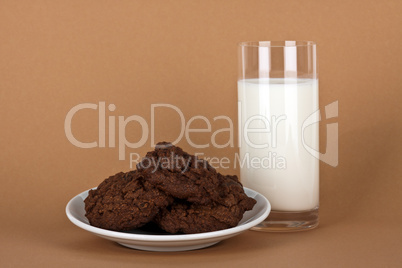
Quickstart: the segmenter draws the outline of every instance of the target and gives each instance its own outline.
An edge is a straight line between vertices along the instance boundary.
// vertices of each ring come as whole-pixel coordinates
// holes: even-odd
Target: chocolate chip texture
[[[90,190],[88,196],[85,200],[85,205],[86,215],[91,225],[101,228],[110,230],[123,231],[139,228],[150,221],[157,215],[161,208],[168,206],[173,200],[173,198],[160,191],[147,182],[139,172],[135,171],[125,173],[119,173],[106,179],[98,186],[96,190]]]
[[[244,212],[252,209],[256,202],[253,198],[249,198],[244,192],[243,189],[235,176],[225,176],[218,174],[219,183],[217,190],[219,193],[219,198],[207,204],[200,204],[195,202],[191,203],[183,200],[177,199],[169,206],[160,210],[154,220],[161,228],[170,233],[195,233],[215,231],[237,226],[238,222],[242,219]]]
[[[175,201],[168,207],[162,208],[154,220],[161,228],[170,233],[196,233],[220,230],[236,226],[241,219],[245,211],[251,210],[256,202],[253,198],[248,197],[244,192],[242,184],[238,180],[237,176],[223,175],[219,173],[211,166],[207,162],[185,152],[180,148],[168,143],[159,143],[156,147],[154,151],[148,153],[141,163],[137,164],[137,169],[146,174],[147,181],[158,189],[175,198]]]

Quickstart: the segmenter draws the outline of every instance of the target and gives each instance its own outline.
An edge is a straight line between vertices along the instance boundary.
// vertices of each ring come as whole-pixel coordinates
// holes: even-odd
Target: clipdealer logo
[[[142,117],[136,114],[127,117],[121,116],[107,115],[107,112],[114,112],[117,105],[109,104],[106,109],[106,103],[102,101],[97,104],[93,103],[80,103],[69,110],[65,118],[64,125],[65,134],[70,143],[77,147],[86,149],[95,148],[118,148],[118,160],[126,160],[126,148],[135,149],[143,146],[150,140],[152,148],[156,146],[155,139],[155,115],[157,109],[170,109],[176,112],[180,119],[180,132],[177,138],[171,144],[176,144],[185,138],[187,143],[194,148],[199,149],[210,147],[219,148],[234,147],[234,129],[232,120],[226,115],[215,116],[212,121],[225,121],[227,126],[212,132],[212,124],[209,119],[201,115],[193,116],[186,122],[183,112],[177,107],[171,104],[162,103],[150,105],[151,120],[150,124]],[[240,148],[242,137],[249,148],[260,149],[270,147],[275,149],[277,145],[277,127],[286,121],[286,115],[281,115],[269,118],[259,115],[248,118],[242,131],[239,130],[239,146]],[[301,131],[301,141],[305,149],[309,154],[333,167],[338,166],[338,123],[327,124],[326,153],[321,153],[308,145],[305,141],[304,132],[308,127],[321,121],[320,110],[317,110],[304,120]],[[286,169],[286,158],[270,151],[264,157],[252,157],[248,154],[243,155],[235,154],[235,160],[231,167],[229,158],[206,157],[201,152],[195,155],[202,157],[216,168],[242,167],[276,169]],[[79,112],[85,109],[98,110],[98,139],[91,142],[82,142],[75,137],[72,128],[72,122],[75,116],[79,116]],[[138,123],[141,127],[141,138],[135,142],[128,141],[126,137],[126,127],[133,122]],[[253,133],[269,133],[271,138],[271,144],[258,144],[252,141],[248,136]],[[211,136],[210,143],[202,144],[196,144],[191,138],[191,133],[206,133]],[[326,119],[338,117],[338,102],[336,101],[325,107]],[[130,169],[141,161],[140,154],[129,152]],[[216,135],[227,132],[229,137],[225,144],[217,144]],[[191,128],[192,123],[196,120],[201,120],[206,124],[206,128]],[[249,127],[253,121],[259,121],[268,127],[259,129]],[[108,141],[106,144],[106,131],[108,131]],[[116,146],[116,134],[118,138]],[[109,128],[106,129],[106,122]],[[116,123],[118,127],[116,132]]]
[[[124,116],[108,116],[108,148],[115,148],[116,132],[116,118],[118,126],[118,142],[119,160],[125,160],[126,154],[126,148],[136,149],[145,145],[150,137],[151,141],[151,146],[155,148],[155,117],[156,109],[171,109],[177,113],[180,119],[181,124],[180,133],[176,140],[171,143],[176,144],[184,137],[190,146],[198,149],[210,147],[211,145],[217,148],[234,147],[233,134],[233,122],[228,116],[222,115],[214,117],[213,121],[223,120],[227,122],[228,127],[219,129],[213,132],[211,136],[211,143],[203,144],[196,144],[190,137],[191,133],[212,133],[212,124],[205,116],[199,115],[191,117],[186,124],[185,116],[179,108],[170,104],[151,104],[150,110],[151,116],[150,126],[145,119],[138,115],[132,115],[125,118]],[[66,116],[64,124],[65,133],[68,140],[77,147],[82,148],[106,148],[106,102],[99,102],[99,104],[85,103],[77,105],[70,109]],[[91,142],[82,142],[75,138],[71,125],[74,117],[83,109],[98,110],[98,140]],[[136,122],[140,124],[142,131],[141,138],[136,142],[131,142],[126,139],[126,127],[131,122]],[[229,132],[229,140],[224,144],[218,144],[215,137],[222,132]],[[205,122],[207,127],[202,129],[191,128],[191,124],[196,120],[201,120]],[[112,112],[116,110],[115,104],[108,104],[108,111]]]

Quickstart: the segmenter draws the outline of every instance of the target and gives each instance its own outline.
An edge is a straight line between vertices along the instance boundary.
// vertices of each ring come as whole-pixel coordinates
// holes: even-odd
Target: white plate
[[[87,196],[89,190],[83,192],[70,200],[66,207],[66,213],[70,221],[79,227],[96,235],[115,242],[127,247],[136,249],[152,251],[182,251],[199,249],[213,245],[225,239],[230,238],[239,234],[262,222],[269,215],[271,208],[269,201],[261,194],[248,188],[244,188],[246,194],[250,197],[254,198],[257,202],[251,211],[245,212],[242,219],[236,227],[226,229],[218,231],[193,234],[172,234],[149,232],[142,230],[135,230],[128,232],[120,232],[107,230],[91,226],[85,216],[84,200]]]

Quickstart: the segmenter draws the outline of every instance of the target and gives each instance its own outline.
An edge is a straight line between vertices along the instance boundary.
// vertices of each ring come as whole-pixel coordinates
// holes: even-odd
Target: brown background
[[[1,125],[0,146],[1,174],[0,201],[0,263],[2,267],[85,266],[185,266],[271,266],[395,267],[401,264],[402,234],[400,224],[402,220],[401,145],[402,26],[401,1],[177,1],[0,1],[0,103]],[[103,102],[116,104],[116,111],[106,115],[119,116],[140,115],[150,122],[150,105],[154,103],[170,103],[181,109],[187,120],[194,115],[203,115],[209,119],[224,114],[236,121],[237,42],[247,40],[315,40],[318,44],[320,83],[320,106],[339,100],[339,117],[331,120],[339,123],[339,166],[335,168],[321,164],[321,223],[318,229],[309,232],[285,234],[262,233],[249,231],[208,249],[179,253],[153,253],[127,249],[87,233],[70,223],[64,213],[66,202],[75,195],[98,184],[104,178],[119,171],[129,169],[129,161],[119,161],[117,148],[80,149],[69,143],[64,132],[64,120],[68,111],[77,104]],[[97,111],[85,110],[73,119],[73,132],[80,140],[89,142],[97,139]],[[157,113],[156,140],[173,140],[178,134],[179,120],[173,111]],[[237,148],[209,148],[196,150],[210,156],[229,156],[232,160]],[[139,125],[132,124],[127,130],[127,138],[133,142],[140,138]],[[211,134],[198,134],[191,137],[198,143],[208,143]],[[126,150],[143,154],[152,147],[149,140],[142,148]],[[184,139],[179,144],[190,152],[195,152]],[[228,126],[223,123],[215,123],[212,130]],[[325,120],[321,126],[322,143],[325,135]],[[239,174],[233,168],[221,172]],[[223,134],[219,140],[223,143],[229,138]]]

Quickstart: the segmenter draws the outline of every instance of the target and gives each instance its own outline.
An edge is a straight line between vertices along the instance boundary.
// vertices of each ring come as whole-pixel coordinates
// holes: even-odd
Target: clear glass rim
[[[289,40],[286,40],[282,41],[247,41],[238,43],[238,46],[243,47],[296,47],[307,46],[316,46],[316,42],[312,41],[301,41]]]

